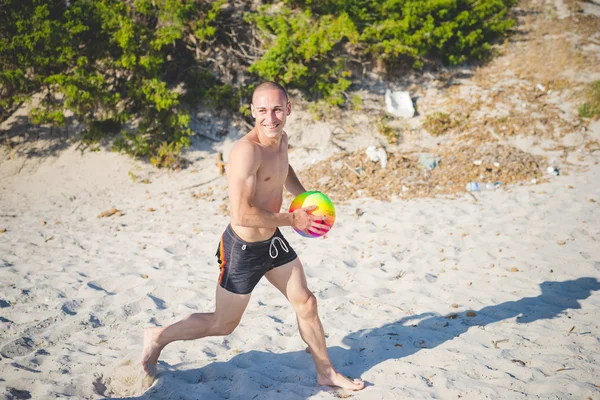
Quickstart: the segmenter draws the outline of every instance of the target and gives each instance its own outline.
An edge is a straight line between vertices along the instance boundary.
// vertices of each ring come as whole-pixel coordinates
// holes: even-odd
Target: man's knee
[[[313,293],[309,291],[293,304],[296,311],[298,317],[305,319],[312,318],[317,316],[317,300]]]
[[[226,336],[234,332],[238,325],[239,325],[239,321],[229,321],[223,322],[219,321],[215,321],[211,330],[212,332],[212,336]]]

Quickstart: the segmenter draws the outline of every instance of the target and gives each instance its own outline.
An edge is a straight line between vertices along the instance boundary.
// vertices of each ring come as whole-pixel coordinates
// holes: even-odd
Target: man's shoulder
[[[231,151],[232,154],[236,154],[241,156],[254,157],[260,157],[260,149],[257,143],[256,143],[246,136],[244,136],[235,142]]]

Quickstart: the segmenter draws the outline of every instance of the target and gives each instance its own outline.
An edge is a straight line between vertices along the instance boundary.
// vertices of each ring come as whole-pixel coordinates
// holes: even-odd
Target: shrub
[[[289,86],[306,90],[313,95],[313,100],[324,98],[329,104],[338,105],[345,103],[344,91],[350,86],[351,82],[347,78],[352,74],[345,68],[339,48],[344,42],[357,43],[358,35],[356,28],[346,13],[337,16],[329,15],[314,16],[309,9],[300,10],[283,7],[275,13],[270,7],[262,6],[256,14],[247,14],[246,21],[257,25],[259,33],[265,44],[265,51],[261,58],[250,66],[249,71],[257,74],[264,79],[279,81]]]
[[[188,126],[190,117],[180,101],[181,95],[175,89],[180,82],[188,80],[194,65],[202,66],[205,60],[195,58],[195,48],[207,45],[217,32],[216,22],[223,0],[214,2],[185,0],[139,0],[124,2],[117,0],[46,1],[38,0],[6,0],[5,4],[10,13],[0,13],[0,117],[5,118],[20,102],[29,100],[34,93],[42,93],[41,104],[31,111],[32,122],[61,125],[65,122],[64,111],[69,110],[86,126],[82,138],[85,143],[96,142],[107,136],[117,136],[113,147],[133,155],[163,160],[157,164],[166,166],[171,158],[162,156],[167,151],[174,154],[189,143],[190,130]],[[216,79],[204,81],[205,86],[195,87],[196,103],[208,95],[215,95],[223,85]]]
[[[264,45],[262,58],[249,68],[264,79],[279,80],[293,87],[305,89],[316,99],[322,98],[331,104],[340,105],[346,102],[345,92],[351,85],[349,64],[351,60],[362,62],[369,58],[380,59],[395,62],[401,59],[409,60],[415,68],[423,67],[425,59],[436,59],[448,64],[457,64],[474,60],[481,60],[490,54],[491,42],[505,34],[515,22],[507,17],[508,8],[516,4],[516,0],[387,0],[383,1],[367,0],[286,0],[283,5],[263,6],[255,13],[249,13],[245,19],[257,26]]]
[[[376,126],[378,133],[385,137],[390,144],[395,144],[400,142],[402,138],[402,134],[405,129],[405,126],[398,126],[399,121],[395,119],[388,114],[384,114],[376,118]]]
[[[590,85],[586,93],[586,101],[580,106],[578,110],[581,117],[585,118],[589,118],[598,119],[600,116],[600,80],[590,83]]]
[[[515,21],[507,19],[507,11],[517,0],[288,0],[276,4],[244,3],[244,10],[221,0],[79,0],[66,2],[57,0],[3,0],[0,15],[0,118],[5,119],[21,102],[30,100],[33,94],[41,94],[41,102],[31,113],[32,123],[65,124],[65,111],[69,110],[86,126],[81,139],[88,145],[107,137],[113,139],[114,149],[150,159],[157,165],[171,165],[181,149],[190,143],[189,109],[202,101],[216,108],[228,108],[249,115],[247,103],[253,83],[259,79],[274,80],[307,93],[316,115],[330,114],[324,110],[343,106],[362,107],[359,99],[346,94],[352,83],[353,66],[377,59],[393,63],[407,61],[418,69],[429,59],[454,64],[486,58],[493,41],[505,34]],[[585,116],[592,112],[594,103],[586,103],[581,111]]]

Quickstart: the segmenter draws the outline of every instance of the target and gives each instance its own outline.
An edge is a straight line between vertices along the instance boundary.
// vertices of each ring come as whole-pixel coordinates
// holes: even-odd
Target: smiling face
[[[291,112],[291,103],[287,100],[287,96],[281,89],[274,86],[265,86],[255,91],[251,107],[252,115],[255,119],[255,125],[261,135],[269,139],[275,139],[281,137],[286,121],[287,117]]]

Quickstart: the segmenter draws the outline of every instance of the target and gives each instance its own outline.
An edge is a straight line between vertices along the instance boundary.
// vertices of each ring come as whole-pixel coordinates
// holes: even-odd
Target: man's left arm
[[[297,196],[302,193],[306,191],[302,184],[300,182],[294,170],[290,164],[289,166],[288,174],[285,183],[285,187],[292,195]]]

